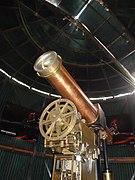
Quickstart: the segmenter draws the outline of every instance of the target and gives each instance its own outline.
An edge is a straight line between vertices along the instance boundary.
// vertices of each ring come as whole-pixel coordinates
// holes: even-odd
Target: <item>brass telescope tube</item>
[[[40,56],[36,61],[34,65],[34,68],[38,75],[42,77],[45,77],[49,82],[63,97],[64,98],[71,100],[76,106],[78,110],[86,121],[91,124],[95,122],[97,120],[98,116],[98,111],[97,109],[91,102],[81,89],[76,82],[72,77],[67,71],[62,64],[62,60],[60,56],[55,52],[53,51],[49,51]]]

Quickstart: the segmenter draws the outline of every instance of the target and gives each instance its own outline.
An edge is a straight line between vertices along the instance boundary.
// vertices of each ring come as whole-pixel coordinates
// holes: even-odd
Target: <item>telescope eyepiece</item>
[[[48,52],[47,52],[41,55],[36,61],[34,65],[34,69],[37,73],[39,76],[43,77],[47,77],[53,74],[53,72],[57,70],[60,65],[61,61],[59,60],[61,60],[60,55],[59,57],[55,51],[50,51]]]

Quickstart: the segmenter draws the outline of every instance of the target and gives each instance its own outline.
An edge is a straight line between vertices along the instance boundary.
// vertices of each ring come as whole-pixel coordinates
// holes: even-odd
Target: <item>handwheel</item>
[[[76,107],[73,102],[67,99],[58,99],[49,104],[42,113],[40,119],[39,124],[39,128],[42,135],[42,136],[48,140],[60,140],[66,136],[71,132],[74,127],[76,123],[77,115],[77,111]]]

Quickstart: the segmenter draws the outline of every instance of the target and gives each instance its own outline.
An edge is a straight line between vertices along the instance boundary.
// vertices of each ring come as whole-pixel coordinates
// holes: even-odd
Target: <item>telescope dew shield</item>
[[[60,56],[55,52],[53,51],[49,51],[40,56],[36,61],[34,65],[34,68],[38,75],[42,77],[45,77],[49,82],[55,89],[58,92],[64,97],[62,98],[66,98],[72,101],[76,106],[78,110],[86,121],[91,124],[95,122],[98,118],[98,111],[97,109],[91,102],[81,89],[76,82],[72,77],[67,71],[62,64],[62,60]]]

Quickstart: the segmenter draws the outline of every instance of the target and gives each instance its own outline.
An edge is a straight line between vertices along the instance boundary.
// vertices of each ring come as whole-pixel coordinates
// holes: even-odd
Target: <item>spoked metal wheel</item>
[[[40,119],[39,124],[39,128],[42,135],[44,137],[48,140],[59,140],[63,138],[69,134],[75,126],[77,117],[77,111],[76,107],[73,102],[67,99],[59,99],[55,101],[54,101],[48,105],[42,113]]]

